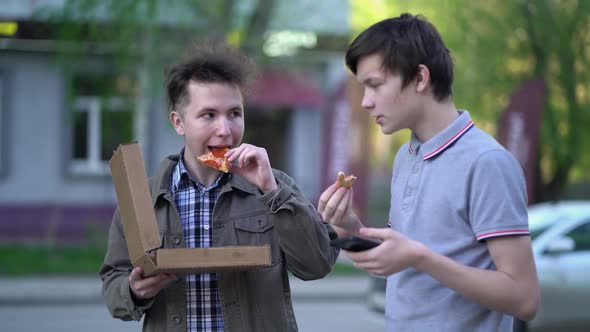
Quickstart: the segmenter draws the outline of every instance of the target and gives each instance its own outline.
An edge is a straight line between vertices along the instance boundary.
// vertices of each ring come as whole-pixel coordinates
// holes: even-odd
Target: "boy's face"
[[[211,147],[234,147],[240,144],[244,131],[244,119],[243,98],[239,87],[224,83],[201,83],[190,81],[187,87],[189,102],[184,108],[184,114],[171,113],[171,120],[178,134],[184,136],[185,144],[185,156],[193,159],[209,151]]]
[[[402,77],[398,74],[394,74],[382,67],[383,57],[379,54],[373,54],[360,59],[357,65],[357,78],[364,88],[364,93],[362,101],[362,107],[369,111],[372,117],[374,117],[377,124],[381,126],[382,132],[387,135],[391,134],[405,128],[412,128],[418,115],[415,111],[416,107],[416,95],[412,88],[412,83],[402,89]]]

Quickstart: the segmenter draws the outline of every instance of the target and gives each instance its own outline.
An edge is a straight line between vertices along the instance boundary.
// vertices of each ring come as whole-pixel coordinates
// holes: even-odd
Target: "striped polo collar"
[[[417,153],[421,148],[424,161],[432,158],[442,153],[448,148],[473,126],[474,124],[467,110],[458,110],[459,116],[445,129],[441,132],[437,134],[428,141],[423,143],[412,133],[409,145],[409,150],[410,154]]]

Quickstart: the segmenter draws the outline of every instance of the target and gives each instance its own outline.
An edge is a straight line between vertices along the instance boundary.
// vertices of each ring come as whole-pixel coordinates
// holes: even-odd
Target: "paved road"
[[[102,302],[100,294],[100,283],[96,277],[68,278],[60,277],[32,278],[16,279],[0,278],[0,331],[21,332],[43,331],[48,332],[67,332],[72,331],[95,332],[116,332],[141,331],[141,324],[137,322],[124,322],[111,318]],[[365,301],[369,280],[365,275],[349,277],[328,277],[320,280],[304,282],[296,279],[291,279],[291,286],[294,308],[300,331],[305,332],[349,331],[378,332],[384,331],[384,323],[382,317],[368,310]]]
[[[316,303],[310,302],[295,302],[294,307],[297,317],[300,332],[326,332],[331,331],[348,332],[382,332],[385,330],[383,316],[368,310],[363,301],[351,302],[320,302]]]
[[[0,321],[2,326],[1,331],[22,332],[31,332],[35,331],[56,332],[82,331],[87,332],[122,332],[141,331],[141,324],[137,322],[123,322],[111,318],[104,306],[99,304],[57,305],[30,305],[0,306]],[[297,301],[293,303],[300,331],[306,332],[349,331],[378,332],[384,331],[384,324],[381,317],[367,310],[363,303],[359,301],[345,301],[329,301],[325,302],[311,301]]]

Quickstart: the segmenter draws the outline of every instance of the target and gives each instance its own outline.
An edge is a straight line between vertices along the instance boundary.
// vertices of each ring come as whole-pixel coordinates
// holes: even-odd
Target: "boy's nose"
[[[222,136],[227,136],[231,134],[231,132],[228,120],[226,119],[221,118],[218,122],[217,125],[217,135]]]
[[[374,108],[374,102],[372,98],[366,93],[365,93],[361,102],[361,106],[365,109],[370,109]]]

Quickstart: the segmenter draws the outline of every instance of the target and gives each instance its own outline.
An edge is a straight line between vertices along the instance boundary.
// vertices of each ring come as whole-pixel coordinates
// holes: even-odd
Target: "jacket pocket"
[[[261,214],[259,215],[235,219],[234,223],[236,234],[237,245],[250,246],[255,246],[270,245],[271,249],[272,264],[275,264],[281,261],[280,249],[278,243],[277,235],[274,231],[273,223],[266,214]]]
[[[241,231],[257,234],[266,232],[274,227],[266,214],[262,214],[258,216],[249,217],[235,220],[235,228]]]

